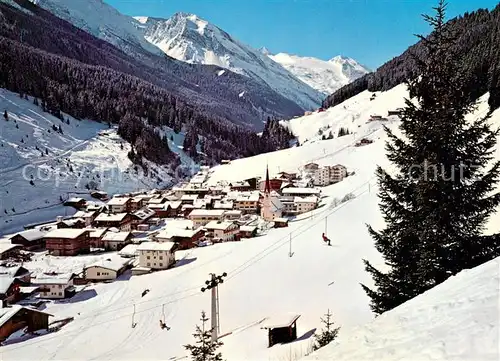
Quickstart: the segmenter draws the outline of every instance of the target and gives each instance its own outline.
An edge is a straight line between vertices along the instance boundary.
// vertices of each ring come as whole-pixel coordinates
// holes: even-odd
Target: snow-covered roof
[[[9,275],[0,275],[0,294],[6,294],[10,286],[11,286],[15,279],[13,276]]]
[[[107,232],[102,239],[104,241],[123,242],[127,240],[131,234],[130,232]]]
[[[134,244],[128,244],[117,253],[121,256],[129,256],[131,257],[136,255],[137,253],[137,251],[138,245]]]
[[[95,213],[95,211],[77,211],[73,216],[73,218],[83,218],[92,217]]]
[[[107,230],[107,228],[88,228],[86,229],[90,231],[89,236],[91,238],[98,238],[102,237],[102,236]]]
[[[225,211],[223,210],[213,209],[214,210],[199,209],[195,209],[190,213],[189,217],[209,216],[220,217],[224,214]]]
[[[32,283],[35,284],[60,284],[65,285],[69,283],[73,276],[73,274],[71,273],[67,273],[65,274],[60,274],[52,275],[44,274],[40,275],[33,279],[32,278]]]
[[[298,314],[284,314],[282,315],[275,315],[267,318],[263,323],[261,327],[267,329],[289,327],[301,316]]]
[[[107,203],[107,205],[114,206],[122,206],[126,204],[127,202],[131,200],[131,198],[127,197],[112,197]]]
[[[240,226],[240,231],[248,232],[252,232],[256,230],[257,228],[257,226],[253,226],[245,225],[244,226]]]
[[[127,213],[118,213],[114,214],[102,213],[96,217],[95,221],[122,221],[127,215]]]
[[[147,207],[145,207],[133,212],[133,215],[142,220],[144,220],[155,215],[155,211]]]
[[[231,201],[215,201],[213,207],[215,209],[233,209],[234,203]]]
[[[0,254],[2,254],[11,250],[15,248],[19,248],[21,246],[9,243],[1,242],[0,242]]]
[[[281,222],[286,223],[290,220],[286,218],[274,218],[273,221],[276,222]]]
[[[282,189],[282,193],[285,194],[311,194],[309,195],[316,194],[320,194],[321,192],[321,190],[314,188],[304,188],[288,187],[290,188],[286,188]]]
[[[229,184],[233,187],[250,187],[250,184],[246,181],[234,181],[236,182],[232,182]]]
[[[43,238],[47,232],[42,231],[38,229],[29,229],[31,230],[27,230],[17,233],[16,235],[22,236],[25,239],[30,242],[32,241],[36,241]]]
[[[82,201],[86,201],[85,200],[84,198],[76,197],[71,197],[73,198],[69,198],[66,202],[73,203],[78,203]]]
[[[54,316],[53,315],[31,308],[18,305],[13,305],[4,308],[0,308],[0,327],[1,327],[20,311],[24,309],[27,310],[38,313],[43,314],[50,316]]]
[[[104,259],[96,262],[84,268],[86,269],[94,267],[96,267],[108,269],[116,272],[123,268],[124,267],[130,264],[132,260],[128,259],[124,259],[119,257],[112,257],[114,258]]]
[[[227,229],[231,226],[235,224],[234,222],[230,221],[212,221],[205,225],[206,230],[207,229],[221,230],[225,230]]]
[[[25,268],[21,266],[17,266],[9,267],[0,266],[0,276],[7,275],[13,277],[18,277],[23,276],[29,274],[29,271]],[[17,275],[18,272],[21,271],[21,275]]]
[[[137,251],[170,251],[175,246],[175,242],[143,242],[137,247]]]
[[[241,210],[228,210],[223,214],[226,216],[231,216],[229,215],[235,216],[239,216],[243,213],[242,212]]]
[[[165,202],[167,200],[163,197],[157,197],[149,199],[148,204],[161,204]]]
[[[259,198],[259,193],[258,192],[254,192],[250,193],[239,193],[236,199],[237,202],[258,202]]]
[[[55,229],[51,231],[44,236],[44,238],[55,238],[74,239],[79,237],[82,235],[87,232],[89,233],[91,232],[87,229],[79,229],[67,228],[64,228],[60,229]]]
[[[167,203],[172,209],[176,209],[180,207],[182,203],[180,202],[182,201],[171,201]]]
[[[185,200],[183,201],[189,200],[193,200],[193,201],[197,199],[198,199],[198,195],[196,194],[184,194],[183,196],[182,194],[181,200]]]
[[[271,196],[270,199],[270,209],[272,212],[276,212],[284,208],[284,206],[283,204],[278,197],[275,197]]]
[[[171,239],[174,237],[191,238],[201,230],[201,228],[193,229],[186,229],[180,228],[170,227],[159,232],[155,237],[155,238],[162,239]]]
[[[318,203],[318,197],[314,196],[302,197],[296,197],[298,196],[294,197],[294,203]]]

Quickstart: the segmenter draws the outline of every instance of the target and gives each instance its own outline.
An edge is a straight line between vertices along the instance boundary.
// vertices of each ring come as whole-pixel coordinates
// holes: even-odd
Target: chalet
[[[107,206],[110,212],[113,213],[123,213],[128,212],[131,210],[132,198],[128,197],[114,197],[107,202]]]
[[[200,227],[196,229],[169,228],[160,232],[154,236],[154,240],[155,240],[161,243],[164,242],[173,242],[177,245],[177,249],[182,250],[189,249],[195,247],[198,242],[204,238],[204,230]]]
[[[245,192],[243,191],[248,191],[252,190],[252,188],[248,181],[240,181],[238,182],[233,182],[229,184],[231,190],[234,191],[240,191]]]
[[[70,206],[79,210],[85,208],[86,202],[87,201],[83,198],[82,198],[72,197],[74,198],[69,198],[68,200],[64,202],[64,206]]]
[[[22,246],[14,244],[8,243],[0,243],[0,259],[4,260],[17,255],[18,254],[21,247]]]
[[[183,205],[187,204],[194,205],[194,202],[198,199],[198,195],[196,194],[186,194],[181,197],[181,204]]]
[[[273,220],[274,224],[274,228],[281,228],[288,227],[288,222],[290,221],[286,218],[274,218]]]
[[[146,202],[143,197],[137,196],[130,199],[129,211],[132,212],[138,210],[142,208],[146,205]]]
[[[107,230],[107,228],[88,228],[89,232],[88,240],[89,244],[89,247],[94,248],[104,248],[102,241],[102,239]]]
[[[122,231],[131,231],[133,218],[131,214],[127,213],[116,213],[118,214],[100,213],[96,218],[94,222],[94,226],[100,228],[109,227],[113,227],[117,228]]]
[[[74,219],[82,219],[85,227],[90,227],[97,216],[99,214],[95,211],[77,211],[73,216]]]
[[[64,220],[61,216],[59,216],[56,222],[56,228],[60,229],[73,228],[84,228],[86,225],[84,219],[80,218],[73,218]]]
[[[123,232],[116,232],[108,231],[102,238],[102,248],[115,251],[121,249],[129,243],[131,242],[132,237],[132,233],[127,231]]]
[[[222,217],[226,220],[237,220],[241,218],[243,214],[244,213],[240,210],[229,210],[224,213],[224,217]]]
[[[250,193],[243,193],[238,195],[234,203],[234,208],[241,211],[245,214],[252,213],[257,213],[259,205],[259,192],[252,192]]]
[[[8,274],[4,275],[0,275],[0,301],[4,304],[13,303],[17,302],[20,298],[20,286],[18,281],[17,283],[15,277]]]
[[[300,214],[314,210],[317,207],[319,199],[315,196],[309,196],[307,197],[294,197],[295,210],[296,214]]]
[[[297,329],[296,325],[297,321],[300,316],[301,315],[291,314],[290,315],[276,316],[266,319],[262,325],[261,328],[268,330],[268,342],[269,348],[276,344],[286,343],[291,342],[297,339]]]
[[[354,145],[357,147],[370,144],[374,141],[366,138],[362,138],[362,139]]]
[[[47,232],[36,229],[30,229],[25,231],[18,233],[11,238],[10,239],[11,243],[17,245],[21,246],[24,250],[28,250],[30,251],[45,248],[45,244],[44,237]]]
[[[300,188],[290,187],[282,190],[283,197],[284,196],[299,196],[297,197],[311,196],[313,195],[318,196],[321,194],[321,190],[314,188]]]
[[[145,224],[152,218],[156,215],[156,214],[155,210],[153,210],[147,207],[143,207],[143,208],[137,210],[132,213],[132,218],[133,216],[132,222],[133,228],[138,228],[136,227],[140,224]]]
[[[104,201],[108,199],[108,196],[106,192],[100,191],[91,191],[90,193],[91,197],[92,197],[99,200]]]
[[[10,267],[0,266],[0,276],[9,276],[19,281],[20,284],[29,284],[31,280],[31,275],[30,271],[22,266],[16,266]]]
[[[175,263],[175,256],[176,244],[172,242],[143,242],[137,247],[137,251],[139,254],[139,267],[156,270],[167,269]]]
[[[39,294],[40,298],[57,299],[61,299],[71,297],[75,294],[75,289],[73,283],[74,274],[61,274],[54,273],[50,274],[43,274],[32,280],[32,284],[40,286],[40,290]]]
[[[319,167],[320,166],[316,163],[309,163],[305,165],[304,166],[304,170],[307,172],[312,172],[318,169]]]
[[[147,203],[148,207],[150,205],[155,205],[164,204],[167,202],[167,198],[166,198],[162,196],[155,196],[157,197],[150,198]]]
[[[44,236],[44,238],[46,245],[46,249],[52,254],[58,256],[74,256],[83,253],[88,253],[90,250],[90,246],[88,240],[90,230],[86,229],[71,229],[56,229],[51,231]]]
[[[26,328],[29,333],[41,330],[48,330],[49,326],[48,320],[52,315],[38,310],[18,305],[0,308],[0,342],[5,340],[14,333],[22,329]]]
[[[188,218],[193,221],[194,227],[199,227],[205,225],[211,221],[216,220],[222,220],[225,210],[214,209],[214,210],[195,209],[189,214]]]
[[[114,280],[126,271],[131,265],[131,259],[115,258],[111,259],[107,259],[99,261],[84,268],[84,276],[86,280],[93,281],[99,281]]]
[[[239,237],[242,238],[251,238],[256,236],[257,234],[257,226],[253,226],[245,225],[244,226],[240,226],[239,233]]]
[[[236,223],[229,221],[212,221],[205,225],[205,228],[207,231],[206,237],[212,239],[213,242],[224,242],[233,241],[237,240],[238,232],[239,234],[239,227]]]

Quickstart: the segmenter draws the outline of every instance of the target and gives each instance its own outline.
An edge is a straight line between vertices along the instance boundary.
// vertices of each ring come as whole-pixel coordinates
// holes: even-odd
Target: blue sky
[[[415,41],[414,33],[428,33],[429,28],[421,19],[420,14],[430,12],[432,7],[436,5],[438,0],[200,0],[104,0],[125,14],[161,17],[167,18],[179,11],[193,13],[220,27],[241,41],[256,48],[266,46],[272,53],[283,52],[305,56],[312,56],[327,60],[339,54],[351,57],[373,69],[402,52]],[[499,2],[494,0],[449,0],[448,17],[452,17],[481,7],[491,9]]]

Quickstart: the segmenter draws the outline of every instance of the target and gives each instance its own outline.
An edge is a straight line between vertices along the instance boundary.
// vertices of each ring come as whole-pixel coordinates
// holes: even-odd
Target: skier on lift
[[[324,242],[328,244],[330,246],[331,246],[331,242],[329,238],[324,234],[326,233],[322,233],[322,237]]]

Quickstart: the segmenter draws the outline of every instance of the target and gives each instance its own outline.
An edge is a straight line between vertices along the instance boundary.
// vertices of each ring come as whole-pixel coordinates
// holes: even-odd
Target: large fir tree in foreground
[[[376,290],[363,286],[371,300],[371,309],[378,314],[387,311],[424,292],[464,269],[474,267],[500,255],[499,237],[483,236],[484,228],[489,216],[500,203],[500,195],[494,192],[500,171],[500,163],[491,161],[498,132],[490,129],[487,116],[473,122],[467,122],[464,117],[475,109],[475,104],[465,90],[467,86],[464,74],[466,70],[459,67],[461,54],[453,52],[454,36],[445,22],[445,3],[441,0],[434,16],[423,16],[434,30],[428,38],[420,37],[424,42],[427,55],[422,58],[416,58],[421,76],[408,82],[409,93],[414,102],[407,100],[401,119],[402,138],[387,129],[389,140],[386,146],[388,157],[397,171],[390,174],[379,168],[378,173],[380,205],[387,227],[379,232],[369,227],[377,249],[383,256],[388,269],[387,273],[378,270],[365,260],[366,269],[373,277]]]

